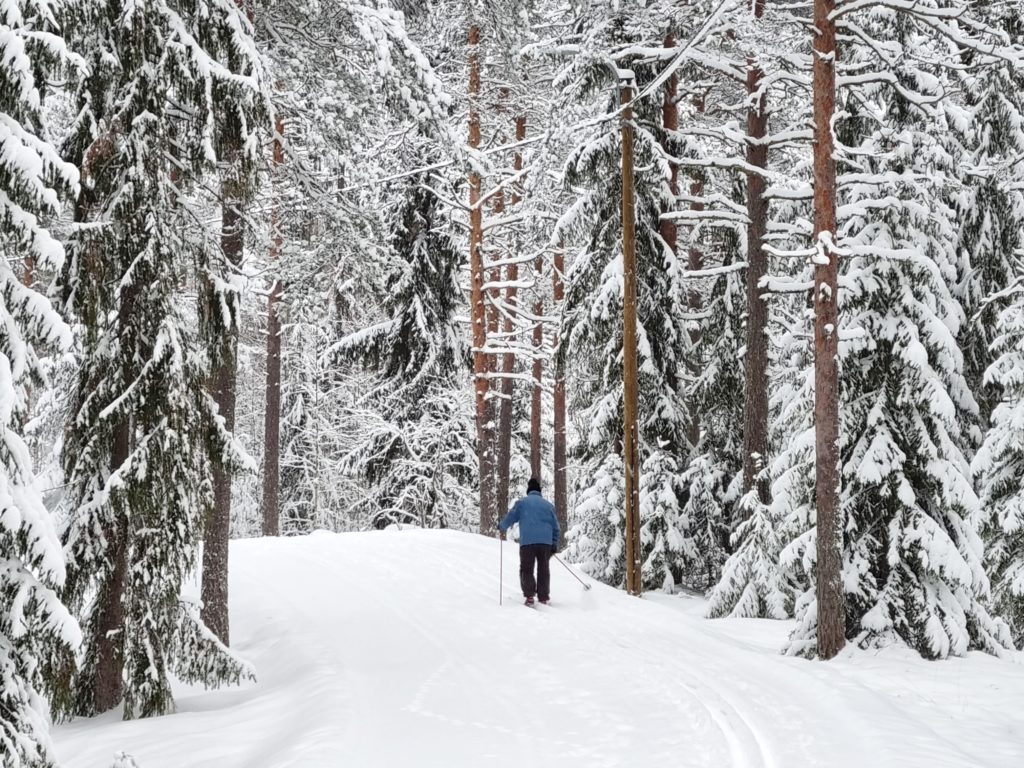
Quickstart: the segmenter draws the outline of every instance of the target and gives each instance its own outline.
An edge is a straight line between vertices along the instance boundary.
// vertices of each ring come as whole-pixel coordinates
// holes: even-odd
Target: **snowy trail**
[[[871,766],[1018,766],[1024,764],[1024,719],[1018,714],[994,721],[987,711],[968,713],[992,729],[974,742],[947,725],[942,707],[905,706],[906,690],[915,690],[924,669],[943,667],[900,658],[899,669],[910,671],[905,685],[883,659],[880,674],[865,677],[858,668],[863,656],[826,665],[784,658],[732,631],[743,623],[703,621],[673,607],[681,601],[633,598],[597,583],[589,593],[553,561],[553,607],[523,608],[517,586],[517,547],[505,542],[505,605],[497,606],[498,542],[465,533],[407,530],[245,541],[232,543],[232,632],[236,649],[257,665],[259,684],[213,692],[181,690],[177,715],[123,724],[112,715],[59,727],[56,735],[59,754],[67,768],[108,768],[119,749],[132,753],[141,768],[324,766],[435,766],[439,768],[648,766],[765,768]],[[1007,679],[1006,701],[1024,701],[1024,670],[1016,664],[968,659],[988,676],[976,688]]]

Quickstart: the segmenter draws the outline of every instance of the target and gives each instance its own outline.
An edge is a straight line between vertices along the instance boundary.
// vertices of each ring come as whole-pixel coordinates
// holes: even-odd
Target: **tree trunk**
[[[501,515],[508,507],[511,452],[512,424],[515,390],[513,377],[515,362],[515,354],[505,353],[502,364],[501,395],[499,404],[497,464],[496,511]],[[517,262],[508,265],[507,278],[510,284],[506,291],[505,301],[510,314],[515,305],[518,291],[514,284],[519,278]],[[516,119],[515,136],[517,142],[526,139],[526,116],[521,116]],[[506,339],[510,339],[514,329],[513,319],[510,315],[506,315],[502,329]],[[518,182],[513,189],[511,203],[514,209],[521,201],[520,186]],[[522,170],[523,158],[521,152],[516,152],[514,158],[514,169],[517,173]],[[504,209],[504,200],[503,195],[500,200]],[[494,210],[498,212],[497,202]]]
[[[663,149],[671,156],[670,144],[667,134],[678,130],[679,125],[678,116],[678,76],[674,73],[666,83],[662,109],[663,115],[663,127],[666,135],[662,142]],[[662,217],[659,226],[660,235],[672,253],[677,253],[677,227],[674,221],[663,216],[673,208],[662,201],[661,208]],[[677,165],[672,162],[669,181],[669,190],[674,200],[679,194],[678,177],[679,173]],[[676,43],[675,38],[671,34],[665,38],[664,48],[674,48]]]
[[[702,334],[700,324],[694,319],[700,314],[702,307],[702,298],[699,290],[695,284],[688,290],[687,304],[690,315],[694,318],[690,325],[689,333],[691,348],[696,349],[700,343]],[[688,415],[687,438],[692,448],[696,448],[700,441],[701,423],[699,406],[691,400],[688,404]],[[693,177],[690,185],[691,201],[689,206],[691,211],[702,212],[706,209],[704,203],[697,200],[704,195],[704,181],[699,171]],[[695,272],[700,271],[704,265],[703,251],[693,242],[688,250],[688,270]],[[703,114],[705,110],[705,101],[703,95],[694,99],[693,104],[699,114]],[[701,361],[691,357],[692,373],[697,374]]]
[[[767,229],[768,203],[765,197],[765,183],[763,175],[753,172],[747,174],[747,208],[749,222],[747,232],[747,318],[746,341],[743,476],[745,493],[755,488],[761,503],[767,504],[770,498],[767,478],[757,479],[767,460],[768,436],[768,370],[767,305],[762,296],[761,280],[767,275],[767,256],[763,249]],[[768,160],[767,136],[768,122],[764,93],[758,94],[764,73],[751,56],[747,59],[747,92],[748,98],[746,159],[749,166],[767,170]],[[763,16],[764,0],[757,0],[754,10],[755,18]]]
[[[833,244],[836,233],[836,173],[832,124],[835,106],[835,62],[837,54],[835,25],[830,15],[835,9],[835,0],[815,0],[814,11],[815,34],[813,43],[814,189],[814,239],[817,250],[814,269],[815,341],[816,510],[817,520],[817,651],[820,658],[829,659],[835,656],[845,645],[845,602],[842,581],[843,528],[839,504],[838,443],[839,433],[838,324],[838,263]]]
[[[127,571],[127,521],[117,519],[104,533],[110,558],[113,564],[109,580],[101,586],[96,605],[99,613],[95,625],[96,665],[93,689],[93,701],[80,710],[84,713],[90,715],[103,713],[117,707],[123,699],[124,594]],[[122,467],[130,455],[130,427],[126,422],[118,425],[115,432],[111,463],[113,470]],[[128,298],[122,308],[122,313],[131,302]]]
[[[480,532],[488,536],[495,531],[497,522],[494,501],[494,480],[492,403],[489,397],[489,368],[485,349],[487,338],[487,319],[484,290],[483,242],[481,201],[482,193],[482,180],[475,166],[469,173],[471,308],[475,397],[480,494]],[[481,141],[481,126],[479,108],[481,82],[479,45],[481,36],[479,26],[472,22],[468,31],[469,97],[469,145],[472,150],[479,149]]]
[[[264,536],[278,536],[280,528],[279,499],[280,467],[281,365],[282,342],[278,307],[283,291],[281,280],[275,277],[268,299],[267,310],[267,344],[263,497],[263,526],[262,531]],[[278,266],[282,244],[278,205],[276,200],[271,214],[272,242],[269,260],[272,269]],[[283,146],[280,138],[284,132],[283,119],[279,117],[276,122],[276,134],[273,146],[273,165],[278,169],[283,163]]]
[[[637,347],[635,221],[633,112],[631,107],[625,107],[622,117],[622,190],[623,242],[623,289],[624,421],[625,531],[626,589],[631,594],[640,596],[642,589],[639,530],[639,453],[637,419],[638,401],[637,376]],[[633,80],[621,85],[620,98],[623,106],[631,101],[633,93]]]
[[[533,331],[532,341],[534,357],[532,367],[531,428],[531,475],[540,481],[542,472],[542,381],[543,367],[541,358],[543,342],[543,324],[539,318],[543,316],[544,306],[543,301],[539,296],[533,306],[533,312],[536,319]],[[540,280],[543,269],[543,259],[538,256],[534,266],[535,276],[535,283],[539,288]]]
[[[554,414],[554,504],[564,542],[568,527],[566,428],[565,371],[564,355],[558,353],[560,341],[559,331],[556,329],[553,347],[556,351],[553,404]],[[554,253],[553,276],[553,301],[560,311],[564,300],[564,249],[560,247]]]
[[[228,552],[230,529],[232,480],[231,473],[219,463],[215,463],[213,472],[214,506],[206,526],[203,556],[202,595],[203,604],[201,618],[206,625],[225,645],[229,644],[228,592]],[[211,374],[211,391],[227,431],[233,432],[235,424],[238,327],[234,324],[228,331],[221,354]],[[223,253],[232,267],[239,267],[242,261],[244,240],[243,222],[237,197],[231,194],[231,183],[225,183],[221,240]]]

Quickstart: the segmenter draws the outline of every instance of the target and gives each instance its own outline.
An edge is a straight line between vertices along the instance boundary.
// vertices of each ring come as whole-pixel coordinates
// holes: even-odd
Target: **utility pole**
[[[634,135],[632,101],[635,85],[634,72],[620,69],[620,101],[624,108],[622,115],[622,205],[623,227],[623,306],[624,328],[623,332],[624,376],[624,447],[626,587],[628,594],[640,596],[642,587],[639,533],[639,453],[637,427],[638,398],[637,393],[637,349],[635,219],[634,167]]]
[[[836,173],[832,127],[835,105],[836,28],[831,16],[835,9],[835,0],[815,0],[812,80],[814,131],[813,165],[814,183],[814,232],[815,382],[817,560],[817,651],[820,658],[829,659],[835,656],[845,645],[845,602],[842,581],[843,527],[839,502],[838,446],[839,432],[838,327],[838,266],[835,248],[836,228]]]

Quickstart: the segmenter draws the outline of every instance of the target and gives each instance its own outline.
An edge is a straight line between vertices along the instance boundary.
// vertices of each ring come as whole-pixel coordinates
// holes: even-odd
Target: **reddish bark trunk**
[[[538,319],[534,325],[532,341],[534,354],[532,369],[531,430],[531,475],[540,481],[542,468],[542,377],[543,369],[541,357],[543,341],[543,323]],[[543,315],[544,307],[543,301],[538,298],[533,307],[533,313],[538,318]],[[543,261],[539,256],[535,263],[535,280],[539,283],[543,267]]]
[[[638,403],[637,378],[638,374],[637,347],[635,221],[633,122],[632,108],[627,106],[622,114],[622,163],[623,269],[624,287],[623,304],[624,326],[623,345],[624,367],[624,424],[623,435],[625,490],[625,532],[626,588],[630,594],[640,595],[642,590],[642,577],[640,559],[639,520],[639,453],[637,419]],[[622,86],[620,94],[621,104],[626,105],[632,100],[633,89],[631,84]]]
[[[813,41],[814,189],[814,238],[820,252],[814,267],[815,341],[816,510],[817,520],[817,651],[820,658],[829,659],[835,656],[845,645],[845,601],[842,583],[842,523],[839,504],[838,442],[839,436],[838,321],[838,256],[830,246],[836,232],[836,173],[832,124],[835,108],[835,62],[837,54],[835,25],[829,16],[835,9],[835,0],[815,0],[814,11],[815,36]]]
[[[699,407],[691,401],[688,405],[689,422],[687,429],[687,439],[692,447],[696,447],[700,440],[701,421]],[[695,244],[691,244],[688,253],[688,270],[695,272],[703,269],[704,263],[703,252]],[[687,303],[691,315],[697,316],[702,308],[702,300],[700,292],[695,284],[688,290]],[[695,175],[690,183],[690,193],[693,198],[702,198],[704,191],[703,176]],[[698,322],[692,322],[689,333],[691,345],[695,350],[701,341],[701,328]],[[695,97],[693,104],[699,114],[703,114],[705,110],[704,96]],[[705,204],[694,199],[689,206],[691,211],[700,212],[705,210]],[[699,361],[693,360],[691,373],[697,375]]]
[[[489,397],[488,361],[485,352],[487,333],[487,317],[484,288],[483,243],[481,199],[482,195],[482,180],[477,170],[471,170],[469,176],[471,315],[480,496],[480,532],[487,535],[493,533],[497,524],[493,493],[494,483],[492,404]],[[469,95],[469,146],[474,150],[479,149],[481,141],[481,128],[479,101],[481,87],[480,54],[479,48],[481,37],[479,25],[470,24],[468,33]]]
[[[554,415],[554,440],[553,444],[554,460],[554,496],[553,500],[561,529],[563,542],[568,529],[566,424],[565,367],[563,354],[557,354],[555,368],[553,403]],[[564,302],[564,252],[561,247],[555,251],[553,269],[553,302],[560,310]],[[554,344],[555,351],[559,350],[560,337],[556,329]]]
[[[497,466],[496,510],[500,515],[508,507],[512,428],[515,388],[512,376],[514,372],[515,358],[514,354],[508,353],[503,356],[502,367],[503,376],[500,384],[501,398],[499,403]],[[526,116],[519,116],[515,123],[515,136],[518,143],[526,138]],[[506,290],[505,302],[510,314],[516,304],[518,291],[514,285],[510,285]],[[517,281],[519,276],[518,264],[513,263],[508,266],[506,277],[511,284]],[[512,317],[508,315],[504,319],[503,330],[506,339],[510,339],[514,328]],[[515,208],[521,200],[521,185],[517,183],[514,187],[511,198],[511,205]],[[521,152],[516,152],[514,158],[514,169],[517,173],[522,170],[523,158]],[[501,206],[504,209],[504,197],[500,196]],[[497,202],[494,210],[498,212]]]

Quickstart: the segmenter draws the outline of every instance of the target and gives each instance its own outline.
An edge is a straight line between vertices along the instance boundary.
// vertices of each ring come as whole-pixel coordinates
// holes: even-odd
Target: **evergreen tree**
[[[942,77],[912,56],[879,63],[878,45],[905,51],[928,49],[928,43],[918,35],[918,20],[911,11],[883,21],[866,14],[857,20],[872,45],[853,46],[843,54],[844,66],[859,71],[885,66],[885,74],[845,93],[845,115],[836,127],[846,175],[841,186],[839,248],[846,260],[839,301],[848,335],[841,347],[840,505],[845,521],[844,585],[847,608],[847,636],[863,647],[903,642],[929,659],[963,654],[973,648],[999,654],[1007,643],[1005,626],[988,612],[989,584],[983,568],[982,545],[974,524],[980,507],[970,481],[967,458],[970,442],[966,427],[977,418],[977,407],[964,376],[964,361],[955,339],[965,318],[949,287],[956,282],[955,213],[943,204],[956,181],[953,156],[934,135],[935,108],[946,94]],[[796,531],[783,557],[811,577],[811,586],[797,600],[798,625],[787,647],[790,653],[814,654],[817,619],[814,604],[815,529]],[[788,476],[794,513],[810,507],[811,479]],[[797,453],[809,449],[806,439],[793,440],[790,472],[809,466]]]
[[[993,597],[998,614],[1010,622],[1015,644],[1024,645],[1024,484],[1024,357],[1024,292],[1018,282],[1012,293],[1013,302],[1000,313],[993,352],[998,356],[986,374],[986,382],[999,386],[1003,394],[1003,401],[997,405],[992,414],[992,425],[973,463],[981,488],[981,506],[985,509],[984,532],[988,548],[986,554],[993,583]]]
[[[79,628],[57,595],[65,579],[65,562],[51,516],[44,505],[21,429],[28,407],[29,387],[42,383],[43,368],[36,354],[41,345],[69,345],[70,331],[48,300],[30,285],[35,271],[60,269],[65,251],[48,229],[44,219],[57,213],[60,197],[77,187],[78,176],[73,166],[64,163],[50,141],[44,119],[42,84],[67,57],[57,22],[58,4],[49,0],[0,0],[0,254],[0,373],[0,699],[0,752],[4,766],[49,766],[55,764],[49,740],[44,661],[52,656],[70,652],[80,641]],[[24,266],[24,282],[14,271],[19,262]]]
[[[421,183],[412,186],[401,210],[392,245],[399,267],[389,280],[383,308],[385,320],[340,340],[335,349],[336,354],[358,361],[376,373],[367,399],[375,416],[366,427],[362,443],[350,452],[346,460],[354,474],[366,481],[365,500],[373,511],[369,517],[377,528],[390,522],[415,523],[431,527],[466,527],[472,504],[471,493],[474,465],[473,428],[466,400],[465,359],[456,316],[462,304],[458,280],[462,259],[452,240],[438,230],[438,199]]]
[[[1024,319],[1020,282],[1024,277],[1021,248],[1024,244],[1024,195],[1019,187],[1017,170],[1024,145],[1024,76],[1003,62],[984,71],[971,94],[968,128],[971,170],[959,213],[961,217],[962,299],[971,320],[960,340],[967,359],[967,373],[982,407],[983,424],[990,425],[972,465],[979,484],[982,530],[996,611],[1010,623],[1016,645],[1024,645],[1024,529],[1021,433],[1021,405],[1024,400],[1021,350]],[[1010,7],[981,2],[979,12],[1017,44],[1024,42],[1024,19]],[[989,360],[983,379],[978,377]]]
[[[222,148],[240,145],[239,136],[259,124],[266,108],[246,18],[231,0],[123,3],[113,0],[82,5],[83,17],[74,20],[78,46],[87,58],[87,73],[76,93],[78,113],[65,152],[80,168],[83,186],[75,208],[76,229],[61,282],[68,311],[80,324],[79,375],[65,447],[68,578],[65,594],[81,616],[86,634],[80,673],[72,680],[67,709],[90,716],[124,702],[124,717],[160,715],[172,709],[170,677],[216,685],[253,675],[201,622],[196,607],[182,600],[182,583],[194,569],[205,518],[212,503],[211,469],[215,461],[230,466],[239,460],[230,436],[205,389],[210,360],[201,347],[194,318],[181,304],[177,286],[197,280],[196,267],[210,280],[210,236],[196,227],[197,216],[186,197],[212,171]],[[258,147],[251,141],[238,161],[252,164]],[[225,320],[218,309],[206,323]]]

